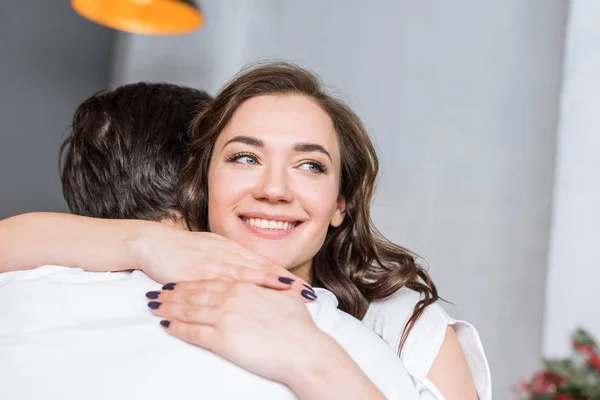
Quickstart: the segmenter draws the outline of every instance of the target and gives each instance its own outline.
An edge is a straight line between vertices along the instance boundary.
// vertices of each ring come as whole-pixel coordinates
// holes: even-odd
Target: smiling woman
[[[336,295],[340,308],[364,322],[383,337],[401,357],[423,395],[451,399],[488,399],[491,395],[489,370],[476,330],[466,322],[453,320],[435,303],[438,299],[437,291],[430,277],[416,262],[412,253],[386,239],[373,227],[369,210],[378,169],[377,154],[359,117],[343,103],[324,92],[322,83],[313,73],[289,63],[265,63],[244,70],[224,87],[209,106],[200,114],[191,130],[190,158],[182,171],[178,190],[184,216],[189,226],[218,233],[267,258],[315,286],[327,289]]]
[[[6,263],[30,266],[58,259],[61,264],[92,266],[115,265],[125,268],[139,268],[153,276],[174,270],[178,280],[164,286],[162,291],[147,292],[153,314],[162,318],[161,325],[172,335],[216,353],[252,373],[286,384],[299,398],[381,398],[381,393],[356,362],[313,323],[299,297],[287,289],[297,287],[306,301],[334,294],[337,306],[377,333],[401,359],[418,393],[426,399],[491,399],[489,368],[476,330],[470,324],[450,318],[437,303],[438,291],[426,271],[418,265],[413,254],[383,237],[371,223],[370,208],[378,166],[377,154],[359,117],[347,105],[325,93],[319,79],[311,72],[289,63],[266,63],[244,70],[221,90],[192,123],[189,154],[178,181],[178,202],[187,227],[198,232],[185,232],[154,225],[60,217],[36,216],[35,230],[26,229],[28,218],[17,218],[0,225],[0,242],[13,243],[0,251]],[[229,240],[245,255],[241,263],[227,254]],[[24,250],[23,243],[45,244],[33,254]],[[267,284],[265,271],[281,275],[276,284]],[[266,279],[245,279],[249,269]],[[62,250],[70,252],[69,257],[57,258]],[[393,372],[400,383],[400,370]]]
[[[339,194],[340,170],[340,154],[337,136],[330,119],[322,109],[306,97],[295,96],[259,96],[246,101],[240,106],[215,143],[208,174],[209,198],[209,230],[229,238],[266,257],[276,264],[291,270],[298,276],[308,281],[313,257],[321,248],[329,226],[338,227],[344,219],[345,205],[344,197]],[[237,136],[237,132],[244,132],[244,136]]]
[[[418,265],[410,252],[382,237],[372,226],[369,209],[378,168],[377,155],[361,120],[349,107],[324,92],[320,80],[312,73],[288,62],[259,64],[243,71],[225,86],[210,105],[199,115],[191,131],[190,157],[180,176],[179,195],[186,221],[199,229],[221,234],[286,268],[307,281],[332,291],[340,301],[340,308],[359,319],[364,317],[371,301],[388,297],[405,285],[423,295],[405,329],[405,337],[426,307],[438,299],[437,292],[428,274]],[[290,221],[294,226],[284,236],[264,226]],[[261,236],[274,235],[284,241],[262,240]],[[248,225],[256,228],[258,218],[262,230],[249,229]]]

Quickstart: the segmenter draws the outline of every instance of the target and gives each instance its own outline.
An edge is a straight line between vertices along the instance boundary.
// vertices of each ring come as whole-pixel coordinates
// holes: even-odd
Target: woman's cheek
[[[315,185],[311,188],[303,190],[303,193],[305,209],[311,214],[313,219],[316,217],[323,220],[323,225],[328,225],[337,204],[338,193],[337,188],[332,188],[331,185]]]

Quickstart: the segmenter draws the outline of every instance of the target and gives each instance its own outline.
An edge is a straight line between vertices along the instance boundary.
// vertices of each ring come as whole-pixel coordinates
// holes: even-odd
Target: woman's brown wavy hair
[[[223,88],[192,124],[190,154],[181,174],[178,191],[178,196],[187,225],[201,231],[209,231],[208,210],[208,174],[213,148],[218,137],[242,103],[251,98],[264,95],[303,95],[318,104],[331,118],[339,139],[341,156],[341,172],[340,193],[346,199],[346,213],[343,223],[337,228],[330,227],[323,245],[314,258],[310,284],[332,291],[339,300],[339,308],[360,320],[364,317],[371,301],[386,298],[405,286],[420,293],[422,298],[416,305],[402,335],[401,348],[412,327],[427,306],[439,299],[437,290],[427,272],[416,263],[415,255],[406,249],[387,240],[373,225],[370,214],[370,208],[376,177],[378,173],[378,160],[375,149],[361,120],[347,105],[325,93],[322,82],[315,74],[294,64],[283,62],[269,62],[252,66],[242,71]]]

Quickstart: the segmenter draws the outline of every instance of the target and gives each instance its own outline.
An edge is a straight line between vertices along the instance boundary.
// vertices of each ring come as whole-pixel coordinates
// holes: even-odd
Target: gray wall
[[[70,122],[76,105],[96,91],[108,87],[114,32],[97,26],[76,15],[71,9],[68,1],[29,0],[25,1],[0,0],[0,218],[28,211],[55,211],[66,210],[61,191],[58,167],[58,151],[61,141],[67,134]]]
[[[380,152],[384,170],[374,209],[375,220],[387,236],[425,256],[443,296],[458,306],[447,306],[452,315],[472,321],[479,330],[491,365],[496,399],[512,399],[509,386],[533,372],[540,364],[543,297],[549,233],[556,130],[567,0],[443,1],[385,0],[374,2],[340,0],[288,2],[276,0],[205,0],[206,27],[193,35],[173,38],[154,38],[120,35],[113,84],[141,80],[166,80],[214,90],[245,64],[266,57],[287,57],[313,68],[352,104],[370,128]]]

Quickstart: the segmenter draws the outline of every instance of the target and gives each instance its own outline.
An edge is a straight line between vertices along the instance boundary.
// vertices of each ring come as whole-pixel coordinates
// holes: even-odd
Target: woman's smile
[[[241,221],[243,222],[250,232],[259,237],[267,239],[282,239],[291,236],[295,230],[300,226],[300,222],[290,222],[277,219],[270,219],[254,218],[240,217]]]

